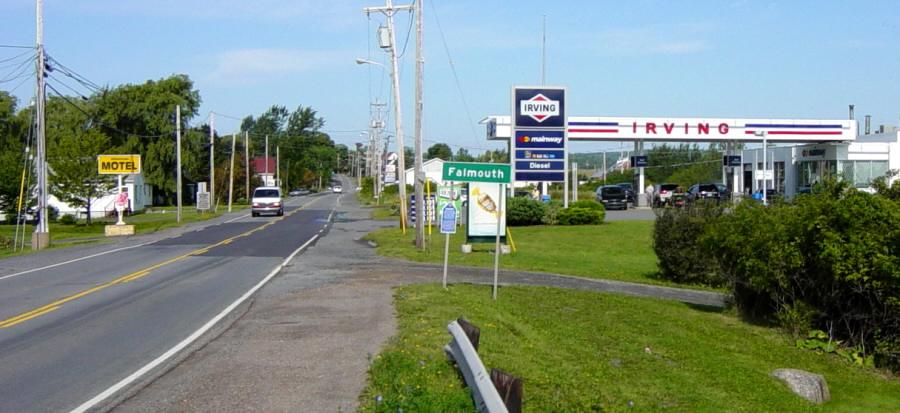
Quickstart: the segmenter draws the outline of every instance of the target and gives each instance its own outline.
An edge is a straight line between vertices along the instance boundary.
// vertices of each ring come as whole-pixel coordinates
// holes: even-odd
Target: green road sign
[[[508,183],[511,181],[511,168],[509,164],[488,163],[446,162],[443,165],[443,181],[464,182]]]

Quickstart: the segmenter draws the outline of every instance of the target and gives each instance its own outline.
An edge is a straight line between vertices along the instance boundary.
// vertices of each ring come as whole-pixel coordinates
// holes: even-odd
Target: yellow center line
[[[317,202],[319,198],[277,219],[239,235],[231,237],[216,243],[210,245],[164,261],[134,272],[121,276],[110,281],[61,299],[18,315],[0,321],[0,329],[7,328],[26,321],[54,311],[64,304],[104,289],[113,285],[125,283],[139,279],[149,274],[154,270],[162,267],[182,260],[191,256],[201,255],[218,246],[227,245],[237,238],[247,236],[255,232],[263,229],[286,217],[297,213],[301,210]]]
[[[33,318],[46,314],[55,310],[59,308],[57,305],[53,307],[47,308],[41,311],[30,314],[26,316],[22,316],[12,319],[7,320],[0,323],[0,328],[5,328],[10,327]]]

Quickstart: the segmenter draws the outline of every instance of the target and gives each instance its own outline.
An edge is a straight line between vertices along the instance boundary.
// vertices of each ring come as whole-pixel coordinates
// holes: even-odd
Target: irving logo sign
[[[552,116],[560,116],[560,108],[559,101],[551,100],[542,94],[537,94],[537,95],[527,100],[520,101],[520,114],[523,116],[527,116],[540,123]]]
[[[513,99],[512,106],[514,118],[514,128],[526,127],[543,129],[550,128],[565,128],[566,118],[565,89],[550,87],[515,87],[513,91]]]

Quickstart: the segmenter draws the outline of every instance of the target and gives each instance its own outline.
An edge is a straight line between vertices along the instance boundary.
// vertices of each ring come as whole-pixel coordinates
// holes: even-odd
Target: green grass
[[[658,271],[656,257],[651,247],[653,221],[616,221],[594,226],[550,226],[510,227],[517,252],[501,257],[501,268],[508,269],[547,272],[587,277],[666,285],[675,285],[670,282],[655,278]],[[367,237],[378,244],[378,253],[387,256],[421,262],[443,263],[444,238],[435,228],[425,251],[414,249],[414,231],[408,231],[405,237],[397,227],[375,231]],[[474,244],[472,254],[462,254],[459,247],[465,241],[464,228],[460,228],[457,234],[451,235],[450,264],[487,267],[492,267],[494,262],[493,244]]]
[[[498,368],[523,379],[524,412],[648,411],[707,412],[895,412],[900,404],[900,380],[848,363],[837,357],[796,349],[788,338],[777,330],[744,323],[732,315],[694,307],[677,302],[553,288],[514,286],[500,288],[497,302],[490,299],[490,286],[453,285],[446,292],[437,285],[413,285],[398,288],[394,293],[399,332],[373,361],[369,374],[369,382],[361,398],[362,412],[425,412],[451,412],[474,411],[469,391],[441,348],[450,340],[445,326],[460,315],[481,328],[479,355],[487,368]],[[792,394],[787,387],[768,375],[776,368],[798,368],[824,375],[833,399],[818,407]]]
[[[190,223],[206,220],[220,216],[227,211],[227,207],[219,209],[218,213],[200,213],[193,209],[183,208],[181,223],[178,223],[174,207],[155,207],[146,212],[124,218],[126,223],[135,225],[135,233],[140,234],[149,233]],[[105,226],[116,222],[116,218],[100,218],[93,220],[92,225],[86,225],[83,220],[73,225],[50,223],[50,231],[54,248],[105,240]],[[18,255],[31,252],[30,245],[30,234],[34,230],[34,226],[29,225],[24,228],[28,235],[25,242],[26,248],[24,252],[13,252],[11,248],[0,248],[0,257]],[[12,239],[16,233],[15,225],[0,225],[0,235]],[[233,210],[247,209],[247,205],[233,206]]]

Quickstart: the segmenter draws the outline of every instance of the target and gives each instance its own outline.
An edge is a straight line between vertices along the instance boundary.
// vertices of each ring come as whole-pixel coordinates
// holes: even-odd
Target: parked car
[[[701,199],[714,200],[718,203],[722,197],[722,195],[717,185],[713,183],[705,183],[703,184],[695,184],[688,189],[686,196],[688,202],[693,202]]]
[[[634,205],[636,202],[634,187],[631,183],[622,183],[615,185],[625,190],[626,200]]]
[[[654,195],[653,206],[658,207],[668,205],[672,205],[672,198],[673,196],[679,188],[679,185],[675,184],[659,184],[655,186],[654,191]]]
[[[307,189],[303,188],[298,188],[289,192],[288,195],[293,197],[294,196],[298,196],[307,195],[311,192]]]
[[[719,191],[720,195],[720,200],[722,201],[726,201],[731,199],[732,194],[730,190],[728,189],[726,185],[717,182],[716,186]]]
[[[599,186],[596,191],[596,200],[604,205],[607,210],[618,209],[627,210],[627,198],[625,189],[616,185]]]
[[[284,212],[284,208],[281,189],[278,187],[259,187],[254,190],[251,202],[251,216],[256,217],[262,214],[273,214],[278,216],[282,216]]]

